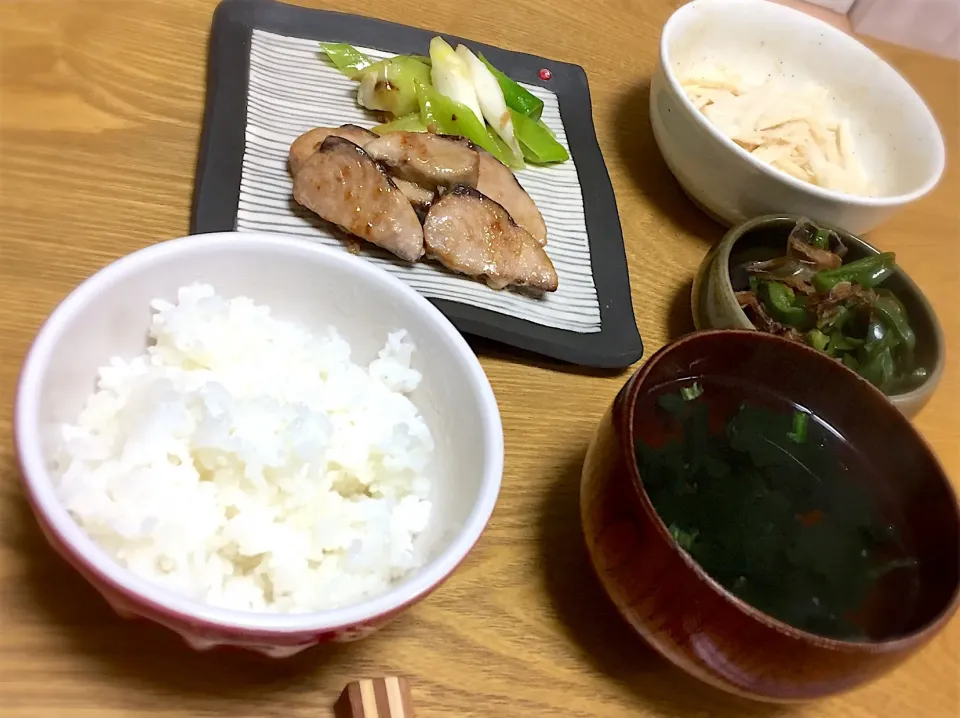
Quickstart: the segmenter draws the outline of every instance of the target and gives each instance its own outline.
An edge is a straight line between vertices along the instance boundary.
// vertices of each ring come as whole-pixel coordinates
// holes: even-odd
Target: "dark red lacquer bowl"
[[[825,355],[794,342],[753,331],[714,331],[691,334],[661,349],[631,377],[601,421],[584,463],[581,491],[581,517],[587,546],[600,581],[624,618],[657,651],[689,674],[731,693],[759,700],[782,702],[816,699],[858,686],[890,670],[932,638],[957,610],[960,578],[960,507],[946,474],[925,442],[904,416],[872,385]],[[712,580],[673,540],[644,491],[634,453],[634,442],[644,423],[635,413],[638,398],[664,382],[698,375],[735,379],[771,390],[814,412],[872,459],[876,475],[904,517],[902,532],[919,562],[919,593],[907,618],[900,614],[898,623],[908,627],[894,639],[868,643],[833,640],[795,629],[745,604]]]

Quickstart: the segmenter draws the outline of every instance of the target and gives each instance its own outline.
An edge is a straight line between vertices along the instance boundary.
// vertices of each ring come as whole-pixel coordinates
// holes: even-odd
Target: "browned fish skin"
[[[291,174],[295,176],[308,158],[317,151],[327,137],[333,135],[346,139],[362,147],[367,143],[379,136],[371,131],[356,125],[347,124],[336,128],[318,127],[308,131],[297,138],[291,145],[289,153],[289,165]]]
[[[502,206],[471,187],[457,186],[434,202],[424,221],[423,230],[426,253],[448,268],[471,276],[485,277],[490,286],[497,289],[511,285],[530,287],[546,291],[555,291],[558,286],[558,278],[555,268],[545,251],[527,231],[517,225]]]
[[[385,165],[393,175],[432,190],[460,185],[476,186],[479,174],[479,155],[473,147],[458,138],[454,139],[429,133],[392,132],[370,141],[365,147],[370,156]]]
[[[423,255],[423,233],[419,220],[410,203],[391,181],[382,168],[367,155],[362,148],[347,140],[336,136],[330,136],[324,140],[319,149],[306,160],[295,177],[293,193],[297,202],[354,235],[379,246],[408,261],[415,261]]]
[[[492,199],[505,208],[516,223],[524,229],[543,247],[547,242],[547,230],[542,215],[534,202],[520,184],[512,171],[492,155],[483,150],[479,150],[480,159],[477,189],[480,193]]]

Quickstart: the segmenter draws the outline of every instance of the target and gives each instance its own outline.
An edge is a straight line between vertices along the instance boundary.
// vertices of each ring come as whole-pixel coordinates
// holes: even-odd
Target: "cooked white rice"
[[[213,605],[249,611],[302,612],[339,607],[383,592],[424,561],[413,540],[426,526],[431,510],[427,469],[434,449],[430,432],[408,395],[422,378],[410,365],[414,346],[404,330],[391,333],[378,357],[366,369],[350,361],[351,348],[332,327],[318,337],[298,325],[273,318],[269,309],[243,297],[224,300],[209,286],[196,284],[179,290],[177,305],[156,299],[147,352],[129,362],[116,358],[100,370],[97,388],[75,423],[63,426],[63,445],[58,458],[58,493],[70,513],[99,545],[134,572],[173,591]]]

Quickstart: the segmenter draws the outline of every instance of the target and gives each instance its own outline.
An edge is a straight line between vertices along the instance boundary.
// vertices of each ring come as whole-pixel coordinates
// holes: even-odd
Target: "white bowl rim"
[[[659,52],[664,75],[673,92],[699,125],[724,146],[771,178],[778,180],[797,190],[805,191],[820,198],[865,207],[897,207],[914,201],[928,194],[939,182],[945,170],[946,162],[946,150],[943,135],[938,122],[924,100],[916,90],[895,68],[857,39],[828,23],[794,8],[763,0],[691,0],[678,8],[662,27]],[[676,26],[688,14],[695,12],[700,4],[708,2],[712,5],[724,4],[736,6],[762,1],[773,12],[780,12],[789,20],[815,26],[838,42],[858,47],[889,68],[912,93],[932,126],[936,128],[936,167],[924,184],[909,193],[876,197],[858,195],[831,190],[799,180],[786,173],[758,160],[715,127],[689,99],[683,90],[671,67],[668,45]]]
[[[486,527],[498,497],[504,464],[504,445],[501,419],[493,390],[477,357],[453,324],[428,300],[394,276],[361,258],[306,240],[272,233],[250,232],[221,232],[183,237],[154,244],[116,260],[81,283],[54,309],[39,331],[24,361],[15,402],[14,434],[24,482],[39,511],[71,551],[78,553],[80,560],[119,590],[131,593],[166,612],[232,630],[289,634],[330,631],[365,623],[406,606],[442,583],[468,554]],[[58,500],[37,433],[32,428],[38,424],[41,375],[49,362],[56,341],[90,299],[120,277],[146,270],[155,259],[204,250],[245,248],[318,256],[330,264],[342,266],[411,300],[440,329],[455,355],[464,365],[483,410],[482,421],[488,438],[484,447],[485,466],[476,503],[452,542],[413,576],[381,594],[355,604],[320,612],[281,614],[233,610],[200,603],[155,584],[122,566],[89,537]]]

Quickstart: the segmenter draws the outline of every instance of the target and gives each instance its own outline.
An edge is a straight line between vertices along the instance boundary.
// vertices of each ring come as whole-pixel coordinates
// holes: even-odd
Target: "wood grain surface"
[[[488,530],[470,557],[442,589],[381,633],[360,643],[319,648],[281,664],[237,654],[194,654],[161,629],[120,620],[44,543],[22,498],[10,437],[12,396],[23,355],[43,318],[76,284],[110,261],[145,245],[186,234],[204,96],[205,48],[214,0],[2,0],[0,9],[0,368],[0,714],[10,718],[155,716],[326,717],[344,684],[364,675],[410,675],[419,716],[505,717],[522,716],[660,716],[955,717],[960,707],[960,618],[902,669],[863,690],[816,705],[783,708],[755,705],[728,697],[685,677],[632,638],[590,574],[578,527],[577,500],[580,464],[593,427],[626,376],[578,373],[486,344],[475,344],[501,404],[508,453],[502,495]],[[492,0],[470,3],[369,0],[349,6],[315,2],[583,65],[590,80],[598,137],[616,190],[631,271],[635,309],[649,355],[670,338],[692,330],[688,300],[691,277],[707,247],[723,233],[685,199],[657,153],[648,122],[648,90],[661,26],[678,3],[674,0]],[[947,138],[951,162],[939,189],[869,237],[875,244],[898,253],[898,259],[936,306],[947,334],[949,365],[939,392],[916,422],[954,478],[960,471],[960,316],[956,309],[960,272],[960,64],[868,40],[909,79],[930,104]]]

